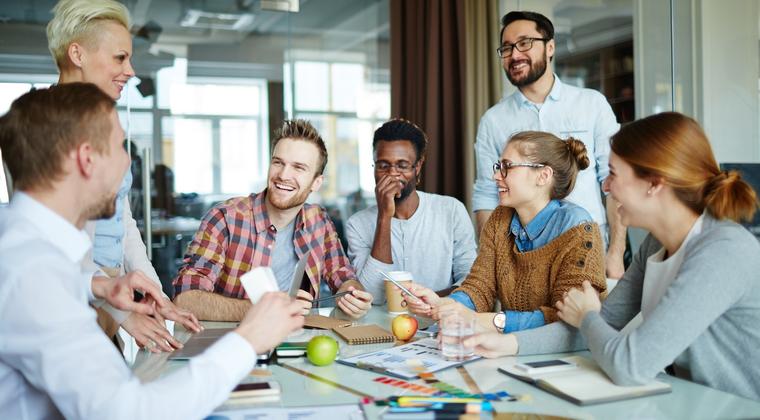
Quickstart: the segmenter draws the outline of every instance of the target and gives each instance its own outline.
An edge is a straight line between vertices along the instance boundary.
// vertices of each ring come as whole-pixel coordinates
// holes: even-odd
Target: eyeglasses
[[[521,52],[525,52],[531,49],[534,41],[543,41],[545,42],[550,40],[550,38],[524,38],[513,44],[507,43],[496,49],[499,57],[504,58],[510,57],[513,53],[513,49],[517,48],[516,49]]]
[[[395,164],[390,163],[385,161],[375,161],[373,166],[377,172],[390,172],[391,168],[396,168],[397,171],[403,173],[410,173],[418,161],[412,163],[405,161],[401,161]]]
[[[508,170],[515,167],[520,167],[541,168],[547,166],[543,164],[525,162],[511,162],[506,160],[502,160],[493,164],[493,173],[500,172],[502,178],[507,178]]]

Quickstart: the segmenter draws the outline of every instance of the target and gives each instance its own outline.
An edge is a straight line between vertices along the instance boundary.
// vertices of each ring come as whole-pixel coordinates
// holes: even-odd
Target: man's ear
[[[83,66],[83,62],[85,59],[85,53],[84,48],[80,43],[72,42],[67,49],[67,55],[70,61],[75,67],[80,68]]]
[[[323,183],[323,174],[322,176],[321,174],[316,176],[312,182],[310,190],[311,192],[315,192],[319,191],[320,188]]]
[[[552,39],[546,42],[546,52],[547,58],[551,61],[555,53],[555,41],[556,40]]]
[[[93,176],[94,168],[93,161],[93,156],[95,152],[89,142],[84,142],[71,152],[71,156],[74,160],[77,171],[85,178],[89,178]]]

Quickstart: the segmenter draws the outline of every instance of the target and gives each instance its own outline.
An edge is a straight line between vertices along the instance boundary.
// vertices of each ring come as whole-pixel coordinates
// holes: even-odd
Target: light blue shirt
[[[117,193],[115,214],[111,218],[99,220],[96,223],[95,234],[92,253],[94,262],[101,267],[120,267],[123,262],[123,241],[125,234],[124,219],[124,204],[131,187],[133,179],[131,172],[128,170]]]
[[[492,180],[494,163],[499,160],[509,138],[515,133],[528,130],[536,130],[550,132],[561,138],[575,137],[586,145],[591,165],[579,173],[574,190],[566,199],[586,209],[604,232],[606,232],[606,214],[602,205],[600,184],[608,176],[609,140],[619,129],[615,116],[605,97],[595,90],[579,88],[563,84],[555,74],[555,82],[544,103],[539,105],[531,102],[518,90],[489,109],[483,116],[479,124],[475,148],[477,163],[477,176],[473,192],[473,210],[492,210],[498,206],[498,193],[496,183]]]
[[[528,252],[542,247],[550,242],[568,230],[574,227],[592,220],[591,215],[582,207],[564,200],[551,200],[526,226],[522,226],[516,211],[513,215],[510,226],[510,234],[515,237],[515,243],[520,253]],[[546,323],[543,314],[540,310],[532,311],[517,311],[505,310],[506,318],[505,333],[540,327]],[[449,297],[475,311],[475,306],[469,295],[462,291],[453,292]]]

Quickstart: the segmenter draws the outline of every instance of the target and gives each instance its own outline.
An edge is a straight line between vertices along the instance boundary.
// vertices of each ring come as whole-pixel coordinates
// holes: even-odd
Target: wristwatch
[[[506,324],[506,314],[503,312],[499,312],[494,315],[493,320],[493,324],[499,332],[503,332]]]

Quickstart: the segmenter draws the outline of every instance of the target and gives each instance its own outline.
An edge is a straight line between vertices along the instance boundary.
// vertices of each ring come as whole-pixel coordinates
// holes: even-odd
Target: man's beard
[[[273,194],[268,194],[268,200],[271,205],[275,208],[279,210],[288,210],[303,205],[306,201],[310,193],[311,192],[307,189],[286,200],[282,200],[278,197]]]
[[[399,197],[394,198],[395,203],[398,204],[402,202],[410,196],[415,189],[416,185],[416,171],[415,173],[415,177],[412,181],[407,181],[400,193]]]
[[[116,209],[116,202],[117,196],[115,193],[112,197],[106,198],[99,202],[91,206],[86,212],[87,216],[87,220],[92,220],[109,219],[115,215]]]
[[[516,79],[511,76],[509,69],[505,70],[506,75],[508,79],[514,86],[519,88],[522,87],[527,86],[535,82],[544,75],[547,69],[547,61],[546,50],[544,53],[542,60],[535,63],[535,65],[531,60],[530,64],[530,68],[527,75],[521,79]]]

